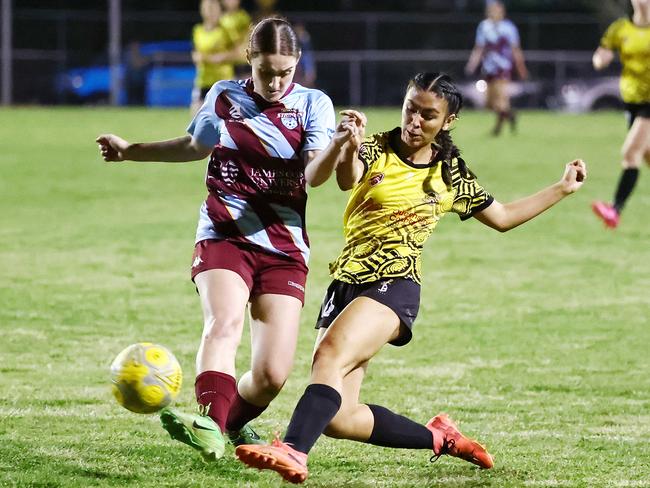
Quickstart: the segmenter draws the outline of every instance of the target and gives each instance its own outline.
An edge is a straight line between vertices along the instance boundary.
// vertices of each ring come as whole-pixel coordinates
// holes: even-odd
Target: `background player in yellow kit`
[[[615,228],[619,225],[620,215],[627,200],[631,194],[637,181],[641,164],[643,159],[650,165],[650,0],[632,0],[633,12],[632,18],[620,18],[610,25],[603,37],[600,46],[593,55],[593,65],[598,71],[605,68],[614,60],[614,51],[618,52],[623,66],[620,81],[620,89],[628,116],[629,130],[622,148],[622,162],[623,170],[617,186],[612,204],[596,201],[591,205],[594,212],[609,228]]]
[[[201,106],[209,89],[218,81],[231,79],[235,78],[234,63],[239,60],[243,60],[243,50],[233,37],[233,31],[222,24],[223,11],[219,0],[202,0],[200,5],[201,23],[194,26],[192,37],[193,41],[192,59],[196,67],[196,75],[192,97],[191,109],[194,114]]]

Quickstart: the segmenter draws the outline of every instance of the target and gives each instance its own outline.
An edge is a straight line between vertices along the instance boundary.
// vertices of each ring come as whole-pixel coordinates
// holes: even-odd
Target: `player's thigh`
[[[400,320],[394,311],[387,306],[367,297],[362,296],[354,299],[339,315],[327,329],[318,345],[314,354],[314,368],[321,363],[333,363],[339,367],[343,367],[345,371],[350,371],[370,359],[387,343],[399,337],[400,327]]]
[[[241,276],[234,271],[223,269],[209,269],[196,275],[194,279],[200,298],[205,325],[213,324],[217,327],[221,324],[230,326],[239,325],[243,326],[246,308],[250,293],[248,287]]]
[[[302,303],[298,298],[289,295],[271,294],[262,294],[252,298],[250,307],[251,349],[251,364],[254,375],[259,372],[286,379],[292,367],[296,348]]]
[[[625,160],[624,164],[635,166],[639,166],[641,157],[645,157],[647,162],[650,151],[650,118],[642,117],[637,117],[629,130],[623,145],[622,151]]]

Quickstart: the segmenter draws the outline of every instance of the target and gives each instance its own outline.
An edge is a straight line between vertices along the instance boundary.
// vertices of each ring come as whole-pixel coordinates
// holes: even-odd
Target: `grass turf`
[[[492,119],[487,113],[463,113],[453,136],[482,183],[502,202],[521,197],[559,179],[566,161],[578,156],[588,161],[590,176],[584,188],[533,222],[502,235],[471,221],[463,224],[453,215],[443,220],[425,248],[422,304],[413,342],[404,348],[387,347],[371,364],[361,400],[381,404],[423,422],[439,411],[449,412],[464,432],[484,442],[496,458],[495,469],[485,472],[459,460],[444,458],[430,466],[428,452],[393,450],[322,438],[311,453],[309,486],[496,486],[650,486],[650,382],[649,378],[650,254],[645,218],[650,209],[649,185],[643,175],[616,232],[607,231],[589,212],[590,200],[610,197],[619,173],[619,149],[626,131],[621,114],[605,113],[574,116],[532,112],[522,114],[519,135],[489,138]],[[185,369],[185,385],[177,405],[190,409],[193,404],[193,361],[201,329],[199,302],[188,277],[197,210],[205,194],[203,179],[206,164],[104,164],[100,159],[93,139],[101,132],[114,132],[134,141],[167,138],[182,134],[188,118],[187,111],[23,108],[0,110],[0,207],[3,213],[0,234],[0,486],[279,486],[278,475],[249,470],[229,457],[218,465],[205,465],[193,451],[168,439],[155,416],[138,416],[118,407],[108,389],[108,364],[129,343],[148,340],[165,344],[175,352]],[[254,425],[265,437],[283,429],[307,380],[316,313],[328,282],[327,265],[342,245],[341,217],[346,198],[331,182],[310,192],[308,222],[313,252],[296,367],[282,394]],[[398,110],[368,110],[371,131],[389,129],[399,122]],[[237,359],[241,373],[250,359],[246,336]]]

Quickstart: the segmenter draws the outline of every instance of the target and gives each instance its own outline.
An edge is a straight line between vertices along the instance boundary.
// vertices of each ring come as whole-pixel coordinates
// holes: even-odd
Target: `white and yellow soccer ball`
[[[145,342],[130,345],[117,355],[111,366],[112,391],[118,403],[125,408],[133,412],[146,414],[155,412],[169,405],[177,396],[180,390],[182,382],[182,371],[179,363],[173,354],[163,346]]]

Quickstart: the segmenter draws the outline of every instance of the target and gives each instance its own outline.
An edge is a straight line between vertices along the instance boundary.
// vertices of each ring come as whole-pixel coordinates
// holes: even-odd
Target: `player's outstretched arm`
[[[510,203],[502,204],[496,200],[487,208],[479,212],[475,216],[480,222],[501,232],[507,231],[535,217],[554,205],[567,196],[578,190],[583,184],[587,177],[587,169],[585,163],[581,160],[575,160],[567,164],[562,178],[556,183],[532,195]]]
[[[102,158],[108,162],[130,161],[153,162],[185,162],[203,159],[211,153],[212,149],[199,143],[196,139],[189,135],[170,140],[144,143],[131,143],[113,134],[104,134],[97,137],[96,141],[99,146]]]

